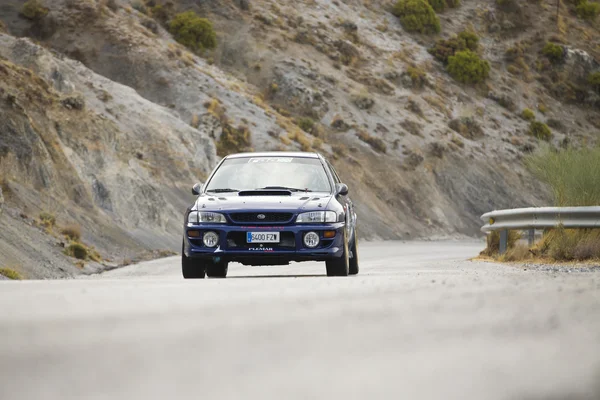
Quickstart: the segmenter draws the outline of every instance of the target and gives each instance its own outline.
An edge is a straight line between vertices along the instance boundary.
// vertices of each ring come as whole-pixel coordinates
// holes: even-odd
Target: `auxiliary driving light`
[[[212,231],[209,231],[203,234],[203,242],[206,247],[215,247],[218,243],[219,238],[218,234]]]
[[[310,248],[314,248],[318,246],[319,242],[319,237],[317,233],[313,232],[309,232],[304,235],[304,239],[303,240],[306,247]]]

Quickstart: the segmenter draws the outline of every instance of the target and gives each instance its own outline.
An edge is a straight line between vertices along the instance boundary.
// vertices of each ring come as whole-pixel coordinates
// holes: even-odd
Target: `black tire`
[[[182,274],[185,279],[205,279],[205,268],[204,263],[199,260],[188,258],[185,254],[183,250],[183,244],[182,247]]]
[[[228,263],[223,261],[221,261],[217,263],[208,263],[206,266],[206,275],[211,278],[226,278],[228,270]]]
[[[348,240],[345,232],[344,231],[343,243],[344,247],[342,256],[338,258],[334,258],[330,260],[326,261],[326,266],[327,276],[348,276],[349,272],[349,257]]]
[[[357,251],[358,245],[358,240],[356,228],[355,229],[354,234],[354,238],[353,243],[351,247],[351,256],[349,260],[349,274],[352,275],[356,275],[359,273],[359,269],[358,250]]]

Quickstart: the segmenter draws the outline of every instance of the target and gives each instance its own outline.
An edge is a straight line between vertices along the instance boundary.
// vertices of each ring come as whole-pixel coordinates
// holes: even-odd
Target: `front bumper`
[[[248,265],[286,265],[293,261],[324,261],[343,256],[343,239],[345,224],[343,223],[309,225],[305,224],[291,225],[256,226],[245,226],[221,224],[203,224],[199,225],[187,224],[184,230],[184,243],[183,250],[186,257],[198,259],[203,259],[208,262],[233,261]],[[281,241],[277,244],[249,244],[245,243],[246,232],[280,232]],[[213,231],[219,235],[218,246],[211,248],[204,246],[202,242],[202,235],[208,231]],[[320,237],[319,245],[315,248],[309,248],[304,245],[303,239],[306,232],[316,232]],[[331,238],[324,238],[324,231],[335,231],[335,236]],[[190,236],[191,231],[199,232],[198,237]]]

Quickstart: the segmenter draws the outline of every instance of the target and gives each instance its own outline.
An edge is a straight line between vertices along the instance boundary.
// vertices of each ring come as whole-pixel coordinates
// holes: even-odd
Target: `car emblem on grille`
[[[258,219],[263,220],[267,217],[263,214],[258,214],[257,217]]]

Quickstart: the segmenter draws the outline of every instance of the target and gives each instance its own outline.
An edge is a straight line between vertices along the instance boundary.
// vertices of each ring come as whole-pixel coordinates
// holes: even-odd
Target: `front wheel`
[[[223,261],[220,261],[220,262],[212,264],[210,263],[206,265],[206,275],[211,278],[226,278],[228,270],[228,263]]]
[[[186,256],[184,250],[182,243],[182,274],[185,279],[201,279],[205,278],[205,267],[203,263],[199,260],[193,259]]]
[[[330,260],[326,261],[326,266],[327,276],[348,276],[349,272],[349,252],[348,239],[344,231],[343,240],[343,252],[342,256],[338,258],[334,258]]]
[[[359,272],[358,249],[358,240],[356,228],[355,229],[354,234],[354,238],[353,243],[351,247],[351,252],[349,262],[349,274],[352,275],[357,275]]]

